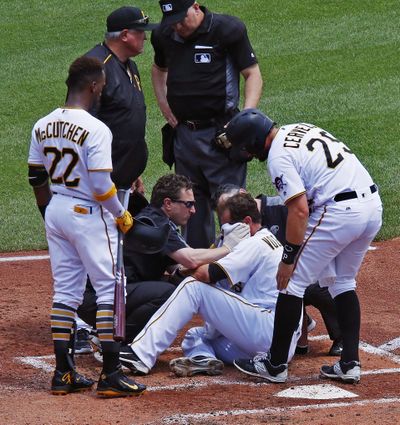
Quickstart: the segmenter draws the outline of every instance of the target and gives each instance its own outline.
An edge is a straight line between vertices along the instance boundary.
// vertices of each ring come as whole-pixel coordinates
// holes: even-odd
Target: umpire
[[[233,183],[245,188],[246,174],[246,163],[239,160],[232,160],[225,150],[216,147],[214,141],[217,130],[223,127],[238,110],[240,73],[244,79],[244,108],[256,107],[261,95],[262,87],[261,73],[244,24],[235,17],[213,13],[193,0],[160,0],[160,5],[163,15],[161,25],[152,32],[151,41],[155,52],[152,73],[153,88],[161,111],[170,126],[174,128],[174,143],[175,171],[190,178],[194,185],[194,192],[196,200],[196,213],[190,220],[184,232],[184,236],[189,245],[195,248],[208,248],[215,238],[214,219],[209,199],[220,184]]]
[[[130,188],[132,184],[143,172],[147,164],[148,150],[145,140],[146,110],[138,69],[135,63],[130,58],[138,55],[143,52],[146,36],[145,32],[153,29],[158,25],[149,23],[149,18],[139,9],[135,7],[121,7],[110,14],[107,18],[107,29],[104,42],[95,46],[85,55],[95,57],[105,64],[106,83],[98,110],[92,112],[111,129],[113,135],[112,152],[113,171],[111,176],[117,188],[126,189]]]

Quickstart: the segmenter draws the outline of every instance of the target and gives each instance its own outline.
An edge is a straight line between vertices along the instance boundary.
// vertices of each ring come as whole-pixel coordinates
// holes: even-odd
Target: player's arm
[[[225,270],[218,265],[218,263],[213,263],[207,264],[201,266],[192,272],[191,274],[195,279],[205,283],[214,284],[221,280],[228,278],[228,275]]]
[[[94,198],[114,216],[120,230],[125,233],[133,226],[133,220],[131,215],[128,211],[124,209],[117,196],[117,190],[114,183],[112,182],[109,171],[89,171],[89,177],[94,193]]]
[[[242,70],[241,73],[245,81],[244,86],[244,103],[243,108],[256,108],[260,99],[262,92],[263,83],[261,74],[260,69],[258,64],[255,64]]]
[[[155,64],[153,64],[152,69],[152,83],[154,92],[160,109],[164,117],[171,126],[174,127],[178,124],[178,122],[169,105],[167,99],[167,86],[166,84],[167,80],[168,72],[167,68],[161,68]]]
[[[286,241],[281,261],[278,268],[277,279],[278,290],[282,290],[286,288],[294,269],[295,258],[303,241],[307,226],[309,213],[308,205],[306,196],[304,193],[287,201],[288,213],[286,228]]]
[[[33,189],[33,190],[38,208],[44,220],[45,217],[45,211],[51,199],[52,195],[50,188],[49,181],[49,176],[44,166],[40,165],[28,164],[28,172],[29,182]]]

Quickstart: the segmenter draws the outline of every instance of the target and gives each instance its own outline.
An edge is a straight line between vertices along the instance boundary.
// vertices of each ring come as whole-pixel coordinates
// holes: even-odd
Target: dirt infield
[[[168,360],[181,355],[178,336],[172,348],[163,354],[151,374],[138,380],[148,385],[148,392],[137,398],[105,400],[96,398],[94,392],[55,397],[48,392],[53,365],[52,346],[49,322],[52,288],[49,259],[22,259],[28,255],[35,256],[46,255],[46,252],[0,254],[0,288],[1,292],[0,345],[0,423],[7,425],[74,425],[111,424],[125,425],[142,424],[340,424],[346,423],[370,425],[400,423],[400,336],[399,315],[400,293],[400,272],[394,261],[394,253],[400,252],[400,237],[391,241],[375,243],[367,255],[359,275],[358,281],[362,312],[361,346],[362,378],[360,385],[347,385],[319,379],[318,372],[320,365],[335,359],[325,356],[331,343],[324,335],[326,331],[318,312],[312,308],[308,310],[318,323],[310,342],[311,351],[307,356],[296,357],[290,366],[290,380],[285,384],[271,384],[245,376],[231,367],[226,367],[224,375],[217,377],[176,378],[168,370]],[[94,379],[98,378],[102,366],[91,355],[77,356],[78,369]],[[196,317],[191,324],[198,323],[200,319]]]

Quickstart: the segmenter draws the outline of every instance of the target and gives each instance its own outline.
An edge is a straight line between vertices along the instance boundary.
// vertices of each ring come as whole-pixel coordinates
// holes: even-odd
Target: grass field
[[[264,79],[264,92],[259,107],[281,124],[302,121],[320,125],[348,144],[370,171],[379,186],[385,207],[384,225],[377,238],[384,239],[400,236],[400,213],[397,205],[400,186],[398,159],[400,124],[400,34],[398,27],[400,12],[397,0],[306,0],[230,0],[209,0],[205,4],[215,11],[236,15],[246,22],[249,34],[259,60]],[[0,238],[2,251],[46,248],[43,224],[28,183],[26,163],[32,126],[36,120],[63,103],[65,96],[64,82],[69,64],[103,38],[106,16],[114,9],[126,3],[118,1],[49,1],[39,0],[6,2],[1,0],[2,20],[0,35],[3,45],[0,72],[0,170]],[[148,108],[147,139],[150,150],[149,162],[144,176],[148,192],[158,177],[170,170],[161,160],[160,143],[160,129],[163,124],[151,87],[150,72],[152,61],[152,47],[148,41],[145,53],[136,58],[140,71]],[[254,162],[250,165],[248,182],[251,193],[273,193],[264,164]],[[156,22],[161,15],[157,0],[143,0],[137,3]]]

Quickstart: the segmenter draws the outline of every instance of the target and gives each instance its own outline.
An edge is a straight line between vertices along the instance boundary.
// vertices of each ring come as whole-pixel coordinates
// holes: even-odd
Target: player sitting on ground
[[[253,355],[269,346],[272,339],[276,300],[278,295],[275,276],[283,249],[281,244],[268,230],[261,227],[261,217],[254,200],[249,194],[237,194],[227,200],[223,217],[223,232],[243,221],[249,226],[251,237],[243,240],[226,256],[213,263],[201,266],[179,285],[173,294],[149,321],[145,327],[132,343],[130,356],[126,355],[124,364],[137,374],[147,374],[154,365],[159,355],[172,344],[178,333],[192,318],[194,314],[200,314],[208,326],[190,329],[183,339],[182,348],[185,356],[170,361],[170,368],[177,376],[188,376],[198,373],[217,375],[221,373],[225,362],[230,363],[239,355]],[[301,329],[300,322],[292,341],[288,361],[292,358]]]
[[[306,288],[304,296],[304,306],[310,305],[318,309],[322,317],[330,338],[333,342],[328,352],[329,356],[340,356],[343,348],[342,341],[342,336],[337,317],[336,307],[333,299],[329,292],[327,287],[321,287],[317,281]],[[287,208],[282,202],[279,196],[270,197],[262,194],[255,198],[258,208],[261,214],[261,225],[269,229],[283,245],[286,239],[286,222],[288,213]],[[246,190],[230,183],[219,186],[212,200],[212,205],[219,218],[224,209],[224,204],[228,198],[238,193],[245,193]],[[296,348],[296,354],[308,354],[308,333],[315,327],[316,323],[304,310],[303,323],[303,331]]]

